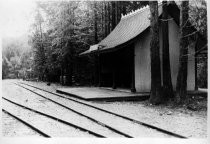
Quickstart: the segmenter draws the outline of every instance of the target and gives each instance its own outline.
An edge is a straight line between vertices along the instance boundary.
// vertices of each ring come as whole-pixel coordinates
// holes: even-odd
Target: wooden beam
[[[134,93],[136,92],[135,83],[135,47],[134,43],[130,46],[132,46],[132,56],[131,54],[132,58],[131,64],[132,66],[132,71],[131,69],[132,73],[131,76],[132,74],[131,79],[132,77],[131,82],[131,92],[135,92]]]
[[[112,81],[112,88],[115,89],[117,88],[116,83],[116,75],[117,63],[117,59],[115,59],[115,55],[118,53],[112,53],[112,62],[113,60],[112,69],[112,76],[113,74]]]
[[[101,61],[100,54],[98,54],[98,61],[97,59],[98,63],[98,87],[101,87]]]
[[[195,70],[194,68],[195,72],[195,90],[198,90],[198,84],[197,80],[198,82],[197,75],[197,54],[195,53],[194,57],[195,61],[194,63],[195,65]],[[195,50],[196,53],[197,50],[198,42],[198,38],[196,38]],[[197,34],[197,36],[198,36],[198,35]]]
[[[98,55],[96,55],[98,54],[94,55],[94,71],[95,69],[94,82],[95,86],[98,86],[99,81],[98,77],[99,79],[99,70],[98,65],[99,67],[98,62]]]

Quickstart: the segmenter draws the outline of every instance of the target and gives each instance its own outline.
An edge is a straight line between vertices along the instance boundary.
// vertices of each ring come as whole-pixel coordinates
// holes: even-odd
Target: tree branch
[[[183,38],[188,37],[197,33],[199,31],[195,31],[191,33],[182,37]]]

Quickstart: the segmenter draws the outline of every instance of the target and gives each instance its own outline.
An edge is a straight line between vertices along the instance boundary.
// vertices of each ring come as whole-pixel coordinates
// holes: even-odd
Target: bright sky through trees
[[[36,5],[34,0],[1,0],[0,3],[0,18],[1,16],[0,23],[1,37],[17,37],[28,33],[31,23],[32,25],[33,18],[32,13]]]

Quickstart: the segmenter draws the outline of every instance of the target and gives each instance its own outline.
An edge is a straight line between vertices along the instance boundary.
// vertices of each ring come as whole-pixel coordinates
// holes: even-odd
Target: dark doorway
[[[120,88],[129,88],[130,90],[131,86],[131,79],[132,81],[131,77],[132,71],[131,65],[132,67],[132,58],[131,51],[132,53],[131,49],[128,48],[130,47],[127,47],[122,49],[117,52],[117,57],[115,57],[116,61],[117,61],[116,70],[116,86]]]
[[[101,67],[100,74],[101,79],[100,85],[103,87],[111,87],[112,85],[112,64],[113,62],[112,53],[102,53],[104,54],[100,54],[100,65],[101,63],[100,69]]]
[[[101,65],[101,86],[104,87],[111,87],[113,86],[113,82],[115,82],[117,88],[122,88],[129,89],[131,88],[132,74],[132,65],[133,59],[132,48],[130,47],[126,47],[116,51],[107,53],[104,53],[100,55]],[[115,79],[113,74],[114,73],[115,70]]]

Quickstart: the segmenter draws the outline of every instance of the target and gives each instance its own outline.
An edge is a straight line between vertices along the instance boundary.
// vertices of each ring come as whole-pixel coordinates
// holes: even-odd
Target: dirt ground
[[[207,138],[207,97],[198,96],[194,96],[190,96],[190,105],[173,106],[170,102],[169,104],[154,106],[156,105],[152,105],[147,101],[132,101],[126,102],[128,101],[120,102],[84,102],[104,109],[126,116],[138,120],[142,122],[156,126],[187,137],[194,138]],[[49,86],[46,83],[42,82],[20,81],[32,84],[41,88],[55,92],[57,88],[64,88],[59,84],[54,84],[54,83]]]
[[[20,122],[10,116],[6,113],[2,113],[2,126],[3,124],[2,131],[2,135],[8,137],[19,137],[24,136],[37,137],[41,137],[41,135],[35,132]]]

